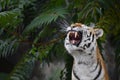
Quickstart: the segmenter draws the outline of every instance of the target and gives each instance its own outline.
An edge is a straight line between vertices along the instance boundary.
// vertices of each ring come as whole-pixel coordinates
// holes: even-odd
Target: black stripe
[[[88,34],[87,37],[90,37],[92,33],[91,31],[89,36]]]
[[[78,79],[76,80],[80,80],[78,76],[76,74],[74,70],[73,71],[74,76]]]
[[[100,68],[98,73],[94,79],[92,80],[95,80],[100,76],[102,69],[101,63],[99,63]]]
[[[92,43],[87,43],[89,44],[85,44],[83,47],[85,50],[85,47],[89,48],[91,44]]]
[[[88,63],[82,62],[78,62],[78,65],[83,64],[84,65],[88,65]]]
[[[94,47],[92,47],[91,52],[91,54],[94,50]]]
[[[66,43],[66,45],[69,45],[71,43]]]
[[[80,41],[76,46],[78,47],[80,43]]]
[[[99,64],[98,60],[95,68],[95,69],[90,72],[90,73],[94,72],[97,68]]]
[[[94,40],[94,33],[92,37],[92,43]]]
[[[91,31],[90,34],[91,35],[87,35],[88,39],[86,40],[83,41],[85,42],[89,40],[90,41],[92,33]]]
[[[84,42],[88,41],[89,40],[90,42],[90,38],[86,39],[88,40],[84,40]]]

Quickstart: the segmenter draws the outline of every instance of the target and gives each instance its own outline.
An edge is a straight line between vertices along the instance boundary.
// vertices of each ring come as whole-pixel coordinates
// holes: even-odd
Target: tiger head
[[[68,52],[71,54],[75,51],[80,51],[86,53],[90,53],[95,49],[96,45],[97,47],[96,40],[103,35],[103,30],[101,29],[94,29],[93,27],[89,27],[83,24],[79,23],[74,23],[76,24],[72,24],[69,28],[68,26],[66,32],[67,30],[67,36],[66,36],[64,45]]]

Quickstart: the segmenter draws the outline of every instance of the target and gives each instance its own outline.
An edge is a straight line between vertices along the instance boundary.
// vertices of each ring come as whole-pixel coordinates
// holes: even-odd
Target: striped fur
[[[96,40],[103,35],[103,31],[100,29],[95,29],[87,26],[80,23],[74,23],[76,24],[72,24],[70,28],[69,26],[67,29],[67,33],[68,32],[66,37],[65,40],[65,44],[64,42],[65,47],[69,54],[73,56],[74,60],[74,62],[72,70],[72,80],[109,80],[108,75],[105,64],[99,51]]]

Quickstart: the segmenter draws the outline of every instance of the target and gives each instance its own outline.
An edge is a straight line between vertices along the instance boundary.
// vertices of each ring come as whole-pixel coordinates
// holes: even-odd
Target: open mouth
[[[69,31],[69,40],[71,44],[75,45],[79,45],[81,43],[82,37],[82,32],[78,31]]]

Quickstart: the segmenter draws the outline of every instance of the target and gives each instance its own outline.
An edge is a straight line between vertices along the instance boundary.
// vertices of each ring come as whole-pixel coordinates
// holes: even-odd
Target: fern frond
[[[16,23],[17,25],[20,20],[18,17],[20,14],[18,9],[13,9],[15,10],[8,11],[0,12],[0,27],[9,27],[7,26],[15,27]]]
[[[18,40],[14,40],[12,41],[8,39],[9,40],[2,41],[4,40],[0,40],[0,57],[7,57],[9,55],[14,53],[18,45],[16,41]]]
[[[36,52],[32,51],[32,53],[30,50],[30,53],[25,55],[23,59],[16,65],[13,71],[8,79],[9,80],[28,80],[29,79],[34,67],[35,63],[36,60],[39,54],[40,53]],[[33,54],[33,52],[34,52],[34,53]]]
[[[34,29],[34,28],[38,28],[43,25],[47,25],[51,23],[52,22],[56,21],[59,17],[61,18],[65,18],[65,16],[67,13],[67,11],[63,8],[53,8],[55,9],[51,9],[46,11],[42,13],[34,19],[33,20],[26,28],[24,31],[24,33],[26,33]]]
[[[78,14],[78,17],[81,19],[85,19],[89,21],[89,17],[91,20],[90,20],[91,22],[93,20],[95,23],[102,14],[102,10],[100,4],[100,2],[98,1],[91,1],[89,2],[84,6],[86,7],[83,7],[82,12],[81,10]]]

